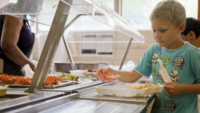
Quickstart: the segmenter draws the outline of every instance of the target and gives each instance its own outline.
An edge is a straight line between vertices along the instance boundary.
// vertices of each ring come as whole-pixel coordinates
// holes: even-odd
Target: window
[[[17,3],[17,0],[9,0],[9,3]]]
[[[151,25],[149,17],[153,9],[157,4],[158,3],[163,0],[123,0],[122,13],[123,18],[134,28],[137,29],[151,29]],[[198,8],[198,0],[176,0],[178,1],[185,7],[186,11],[186,16],[189,17],[197,18]]]

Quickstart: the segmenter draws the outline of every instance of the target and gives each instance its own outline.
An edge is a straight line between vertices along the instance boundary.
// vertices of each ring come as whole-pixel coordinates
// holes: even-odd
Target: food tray
[[[163,85],[158,85],[161,87],[149,88],[139,89],[127,90],[127,86],[132,86],[134,87],[141,86],[141,84],[133,84],[131,85],[127,85],[111,86],[99,86],[95,87],[96,90],[99,94],[112,96],[125,97],[133,97],[137,95],[146,95],[150,94],[157,93],[161,92],[163,88]]]
[[[51,89],[55,88],[69,85],[72,85],[76,82],[72,81],[67,81],[69,82],[63,82],[65,83],[59,82],[59,84],[57,85],[49,86],[45,86],[43,87],[47,89]]]

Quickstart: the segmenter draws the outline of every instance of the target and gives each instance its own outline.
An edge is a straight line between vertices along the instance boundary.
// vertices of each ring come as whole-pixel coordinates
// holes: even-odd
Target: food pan
[[[83,62],[81,63],[75,63],[75,68],[78,70],[93,69],[97,70],[98,69],[106,66],[109,64],[102,62],[90,62],[92,63],[88,62]],[[54,68],[56,72],[62,72],[69,73],[69,70],[72,70],[71,64],[68,62],[57,63],[59,62],[55,63],[54,64]]]

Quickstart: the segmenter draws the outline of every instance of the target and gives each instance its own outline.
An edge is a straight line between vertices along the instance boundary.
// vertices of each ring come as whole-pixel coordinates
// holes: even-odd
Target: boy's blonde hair
[[[176,25],[174,26],[178,26],[182,23],[185,23],[186,21],[186,14],[184,6],[180,3],[174,0],[166,0],[168,1],[163,1],[157,4],[150,16],[150,19],[152,23],[154,19],[160,19],[164,21],[171,22],[169,23]]]

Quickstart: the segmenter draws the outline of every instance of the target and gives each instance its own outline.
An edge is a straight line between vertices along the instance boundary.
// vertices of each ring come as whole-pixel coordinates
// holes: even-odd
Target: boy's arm
[[[184,88],[182,90],[182,94],[200,94],[200,83],[196,84],[190,84],[192,85],[185,84],[181,84],[182,86],[180,87]]]
[[[164,84],[162,85],[164,85],[166,90],[168,94],[172,97],[176,96],[180,94],[200,94],[200,83],[196,84],[179,84],[175,82],[169,82]]]
[[[121,75],[118,80],[124,82],[131,83],[135,82],[142,77],[142,75],[138,73],[138,72],[134,70],[130,72],[126,71],[122,71],[114,70],[110,68],[108,68],[108,72],[118,74],[116,75]]]

